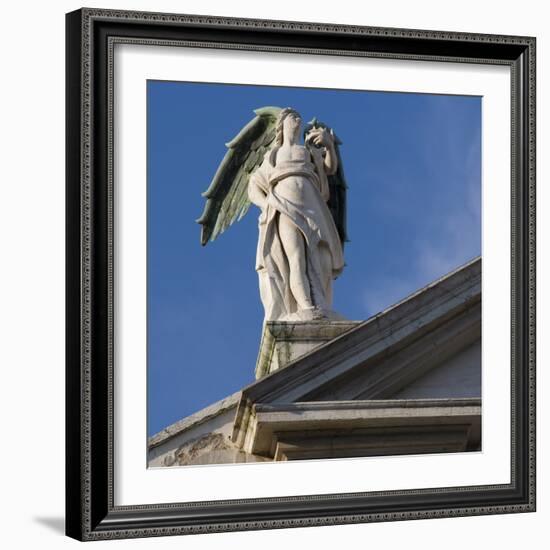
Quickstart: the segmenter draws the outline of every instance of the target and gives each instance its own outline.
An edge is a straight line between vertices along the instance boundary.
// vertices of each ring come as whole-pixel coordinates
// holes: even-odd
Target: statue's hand
[[[330,147],[334,145],[334,137],[331,131],[325,128],[314,128],[308,132],[307,141],[313,143],[317,148],[322,146],[326,147]]]

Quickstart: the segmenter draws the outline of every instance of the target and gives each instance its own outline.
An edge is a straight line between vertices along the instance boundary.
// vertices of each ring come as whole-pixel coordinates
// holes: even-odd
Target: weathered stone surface
[[[251,462],[266,461],[266,458],[247,453],[239,449],[229,440],[228,436],[222,433],[211,433],[181,445],[174,453],[166,456],[164,460],[166,466],[203,465],[212,464]]]
[[[311,457],[326,458],[333,456],[370,456],[378,454],[399,454],[413,452],[442,452],[446,450],[458,452],[479,447],[481,412],[481,398],[463,399],[435,399],[348,401],[280,404],[256,404],[247,427],[247,432],[239,443],[246,452],[275,459],[306,458],[311,453]],[[283,454],[280,445],[286,446]]]
[[[205,408],[169,426],[149,439],[148,446],[148,467],[178,466],[177,454],[180,449],[184,449],[205,437],[218,434],[228,439],[231,433],[237,404],[241,394],[238,392]],[[221,464],[227,460],[221,460]]]
[[[225,411],[234,408],[241,396],[240,391],[226,397],[223,399],[212,404],[207,407],[168,426],[150,438],[148,442],[149,448],[153,448],[161,444],[167,440],[179,434],[187,431],[191,428],[195,428],[200,425],[218,416]]]
[[[272,321],[264,323],[264,327],[256,367],[256,379],[260,378],[288,365],[288,364],[318,347],[334,339],[359,325],[361,321],[341,321],[320,320],[316,321],[302,321],[290,322]]]
[[[200,465],[264,461],[268,459],[253,454],[244,452],[233,443],[230,438],[232,432],[236,408],[242,392],[237,392],[169,426],[149,439],[148,446],[148,467],[173,467],[191,465]]]

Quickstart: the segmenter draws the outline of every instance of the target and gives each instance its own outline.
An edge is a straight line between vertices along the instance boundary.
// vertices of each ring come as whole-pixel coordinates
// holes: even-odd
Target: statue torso
[[[277,165],[281,162],[291,161],[296,162],[311,162],[311,156],[308,150],[305,146],[299,145],[293,145],[289,146],[283,146],[277,150],[277,154],[276,163]]]
[[[298,193],[304,188],[313,185],[318,188],[319,177],[316,172],[315,165],[312,161],[311,154],[306,147],[299,145],[295,145],[288,147],[282,147],[277,150],[275,165],[272,176],[271,181],[273,185],[282,186],[289,188],[295,187],[294,191]]]

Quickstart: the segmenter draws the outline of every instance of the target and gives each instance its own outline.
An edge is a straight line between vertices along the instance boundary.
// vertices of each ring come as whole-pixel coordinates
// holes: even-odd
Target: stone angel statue
[[[256,116],[226,145],[228,149],[208,189],[203,193],[206,203],[203,213],[197,222],[202,225],[201,240],[202,246],[213,240],[232,224],[244,216],[253,202],[260,210],[256,268],[259,278],[260,295],[265,311],[265,320],[301,321],[343,318],[332,310],[332,282],[344,269],[343,247],[346,240],[346,185],[339,149],[341,143],[331,128],[315,119],[306,125],[303,135],[304,143],[300,143],[302,122],[300,114],[292,108],[264,107],[254,111]]]

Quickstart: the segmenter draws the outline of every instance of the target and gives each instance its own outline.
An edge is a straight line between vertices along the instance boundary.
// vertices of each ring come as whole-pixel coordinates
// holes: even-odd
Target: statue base
[[[278,321],[292,322],[303,321],[347,321],[345,318],[336,312],[331,310],[326,310],[314,307],[310,309],[304,309],[288,315],[279,319]]]
[[[319,320],[293,321],[266,321],[264,324],[262,337],[255,370],[256,379],[261,378],[277,370],[285,367],[290,363],[321,345],[330,341],[358,325],[361,321],[332,320],[324,318]]]

